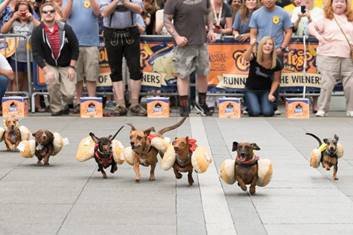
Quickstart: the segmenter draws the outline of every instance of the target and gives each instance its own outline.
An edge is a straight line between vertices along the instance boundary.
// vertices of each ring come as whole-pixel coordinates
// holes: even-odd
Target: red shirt
[[[57,59],[59,54],[60,48],[60,42],[59,27],[57,23],[55,23],[53,27],[53,31],[50,31],[48,27],[48,26],[45,25],[44,28],[46,34],[55,59]]]

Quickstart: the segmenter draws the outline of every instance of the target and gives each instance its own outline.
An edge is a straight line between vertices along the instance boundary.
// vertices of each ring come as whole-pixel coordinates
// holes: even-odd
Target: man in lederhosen
[[[142,76],[143,76],[140,66],[140,36],[137,25],[137,16],[143,12],[143,4],[141,0],[101,0],[100,5],[101,13],[103,17],[104,35],[104,40],[107,51],[111,72],[110,76],[112,81],[114,95],[117,102],[114,112],[115,115],[122,116],[127,114],[127,110],[124,97],[125,88],[122,75],[122,59],[125,57],[130,74],[130,87],[131,93],[129,110],[131,114],[139,116],[146,116],[146,111],[139,103],[139,97],[140,93]]]

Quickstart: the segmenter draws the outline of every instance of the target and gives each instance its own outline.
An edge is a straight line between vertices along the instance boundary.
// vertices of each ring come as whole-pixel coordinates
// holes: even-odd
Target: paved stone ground
[[[5,145],[0,143],[0,234],[174,234],[183,235],[218,234],[353,234],[353,150],[351,146],[353,138],[353,119],[344,117],[342,112],[332,114],[326,118],[312,118],[308,120],[290,120],[283,117],[265,118],[244,118],[237,120],[224,120],[213,117],[190,117],[180,129],[168,133],[169,137],[189,135],[197,138],[200,144],[210,148],[214,161],[207,172],[194,177],[195,185],[191,187],[187,186],[187,176],[177,181],[172,171],[163,171],[160,167],[156,168],[156,182],[148,182],[148,168],[142,168],[142,182],[135,184],[133,170],[128,164],[120,165],[117,173],[104,180],[98,170],[94,160],[81,163],[74,159],[78,142],[92,130],[99,136],[111,134],[126,122],[134,123],[139,129],[155,125],[158,129],[176,122],[178,118],[174,117],[167,119],[152,119],[131,117],[125,118],[83,119],[76,117],[53,117],[33,116],[22,120],[22,124],[34,131],[40,128],[47,128],[60,133],[70,139],[70,144],[64,148],[60,155],[51,158],[49,167],[36,167],[36,159],[23,159],[16,153],[4,152]],[[217,173],[222,160],[233,157],[231,146],[234,140],[256,142],[260,147],[259,156],[272,159],[274,170],[272,182],[265,188],[258,188],[255,197],[241,191],[239,187],[225,184],[219,180]],[[345,147],[345,157],[339,161],[338,182],[331,181],[331,172],[310,168],[308,160],[312,149],[318,145],[313,138],[304,135],[307,130],[323,137],[330,137],[337,133]],[[129,143],[128,134],[129,128],[125,128],[118,136],[125,146]]]

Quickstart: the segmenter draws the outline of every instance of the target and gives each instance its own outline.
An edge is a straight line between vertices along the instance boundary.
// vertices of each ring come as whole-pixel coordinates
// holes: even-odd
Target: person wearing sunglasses
[[[68,104],[72,104],[75,93],[76,79],[76,64],[79,54],[79,45],[77,37],[69,25],[61,21],[57,21],[55,18],[55,5],[51,2],[46,2],[41,6],[40,11],[42,22],[41,24],[33,29],[32,36],[32,49],[34,60],[42,70],[46,81],[50,98],[50,107],[52,116],[57,116],[67,114],[69,114]]]

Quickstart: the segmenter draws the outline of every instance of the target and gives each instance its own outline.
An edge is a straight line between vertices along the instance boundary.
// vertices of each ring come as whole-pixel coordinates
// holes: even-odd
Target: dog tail
[[[114,135],[111,139],[112,140],[117,136],[119,132],[123,129],[124,125],[119,128],[119,129]]]
[[[179,122],[171,126],[167,127],[164,128],[158,131],[158,134],[162,135],[167,132],[173,130],[177,128],[183,124],[187,117],[183,117]]]
[[[133,124],[129,123],[126,124],[131,127],[132,130],[136,130],[136,129]]]
[[[316,139],[319,143],[319,146],[323,145],[322,144],[322,143],[321,139],[317,136],[311,133],[308,133],[308,132],[304,134],[311,136]]]

